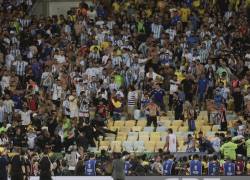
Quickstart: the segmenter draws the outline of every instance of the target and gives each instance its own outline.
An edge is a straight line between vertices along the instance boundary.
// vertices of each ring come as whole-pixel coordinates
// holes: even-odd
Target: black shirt
[[[40,174],[43,175],[45,174],[50,176],[51,174],[51,170],[50,172],[51,166],[51,162],[48,156],[43,156],[40,161],[39,164],[39,166]]]
[[[193,80],[189,79],[185,79],[181,82],[183,85],[183,89],[184,93],[191,93],[193,89],[193,84],[194,84]]]
[[[0,156],[0,173],[1,171],[0,175],[0,179],[3,180],[1,179],[5,180],[6,179],[7,180],[7,168],[6,168],[8,164],[8,161],[6,157],[2,156]]]
[[[19,155],[16,155],[12,158],[11,163],[11,170],[10,174],[13,176],[19,176],[23,175],[22,168],[22,167],[24,164],[23,158]]]

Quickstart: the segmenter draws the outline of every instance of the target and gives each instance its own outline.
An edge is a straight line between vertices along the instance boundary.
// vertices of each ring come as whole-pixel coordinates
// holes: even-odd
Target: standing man
[[[4,149],[5,148],[0,148],[0,179],[3,180],[7,180],[8,172],[7,174],[8,166],[8,161],[5,154]]]
[[[177,139],[175,134],[174,134],[172,129],[170,129],[172,128],[168,129],[168,135],[166,139],[166,143],[164,147],[164,149],[168,152],[173,153],[177,152]]]
[[[199,107],[199,109],[200,111],[203,107],[204,103],[208,88],[208,81],[205,76],[206,75],[202,74],[198,81],[197,90],[196,94]]]
[[[9,169],[10,173],[11,180],[22,180],[24,179],[25,171],[25,164],[22,157],[21,158],[20,151],[22,149],[18,148],[17,149],[17,154],[13,156],[13,158],[11,160]]]
[[[159,83],[158,82],[155,86],[155,89],[151,92],[151,96],[154,100],[157,105],[159,106],[162,111],[165,111],[165,106],[164,101],[165,91],[161,88]]]
[[[95,155],[96,154],[92,153],[91,152],[89,160],[85,162],[85,176],[96,176],[96,162]]]
[[[51,163],[50,159],[48,155],[48,148],[45,148],[43,157],[41,159],[39,163],[40,176],[40,180],[52,180],[51,173]]]
[[[116,153],[115,155],[114,153],[114,159],[112,163],[112,170],[113,168],[112,176],[114,180],[125,180],[125,172],[124,170],[125,164],[124,160],[121,159],[121,155],[120,153]]]
[[[159,115],[160,111],[160,110],[157,104],[151,99],[150,103],[146,106],[145,110],[146,110],[148,114],[147,115],[147,126],[151,126],[152,122],[153,122],[154,127],[157,127],[157,116]]]
[[[173,79],[170,80],[170,86],[169,101],[169,110],[172,110],[174,102],[174,94],[178,92],[178,88],[180,84],[178,81],[177,76],[178,75],[174,75]]]

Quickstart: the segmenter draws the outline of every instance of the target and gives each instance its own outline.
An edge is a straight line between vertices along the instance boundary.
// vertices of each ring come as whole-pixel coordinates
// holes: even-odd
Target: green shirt
[[[232,142],[228,142],[224,144],[223,144],[221,148],[222,149],[220,149],[224,156],[224,158],[229,158],[231,160],[235,160],[236,158],[236,150],[238,146],[236,146],[238,145]]]
[[[115,75],[114,79],[115,77],[115,83],[116,83],[118,87],[122,87],[121,86],[123,83],[123,77],[120,75]]]
[[[247,157],[250,157],[250,139],[248,139],[245,143],[245,144],[247,148]]]
[[[4,132],[2,133],[7,132],[7,128],[3,127],[0,128],[0,133],[1,133]]]

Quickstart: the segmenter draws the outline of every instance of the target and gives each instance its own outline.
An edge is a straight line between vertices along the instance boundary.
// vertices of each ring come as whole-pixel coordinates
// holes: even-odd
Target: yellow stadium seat
[[[99,146],[110,146],[110,141],[100,141]]]
[[[144,141],[145,142],[149,141],[149,135],[145,135],[143,136],[139,136],[139,141]]]
[[[113,141],[117,138],[114,136],[108,136],[104,138],[106,142],[107,141]]]
[[[116,126],[109,127],[109,129],[113,131],[114,131],[118,130],[119,132],[120,127]]]
[[[154,152],[155,151],[155,147],[156,143],[155,141],[146,141],[144,142],[145,150],[148,152]]]
[[[107,126],[108,128],[113,127],[114,123],[114,121],[110,120],[109,120],[107,124]]]
[[[158,141],[157,143],[156,141],[155,152],[158,152],[159,149],[163,149],[165,145],[165,141]]]
[[[186,152],[186,145],[184,145],[184,140],[180,140],[179,142],[178,140],[178,146],[179,144],[178,151],[182,152]]]
[[[180,126],[178,130],[180,132],[188,132],[188,126]]]
[[[110,141],[100,141],[99,146],[99,150],[106,150],[107,151],[109,149],[110,145]]]
[[[138,136],[128,136],[127,141],[132,141],[133,142],[138,140]]]
[[[218,125],[213,125],[212,130],[214,132],[216,132],[220,130],[220,126]]]
[[[177,132],[179,127],[177,126],[171,126],[167,128],[171,129],[170,128],[173,130],[173,132]]]
[[[161,136],[160,132],[151,132],[150,135],[150,141],[157,141],[155,142],[160,141],[161,137]]]
[[[110,147],[111,145],[111,151],[113,152],[121,152],[121,144],[122,144],[121,141],[112,141]],[[119,150],[120,150],[120,151],[119,151]]]
[[[133,132],[138,132],[142,131],[143,128],[140,126],[133,126],[132,129]]]
[[[135,126],[136,122],[135,120],[127,120],[129,121],[125,121],[125,126],[127,127],[131,127]]]
[[[165,122],[164,120],[163,125],[168,128],[170,125],[171,127],[171,123],[173,123],[169,120],[166,121]]]
[[[127,127],[126,126],[122,127],[118,130],[121,132],[130,132],[131,131],[131,127]]]
[[[205,126],[201,126],[200,130],[205,134],[210,131],[211,131],[211,126],[207,125],[203,125]]]
[[[180,127],[183,123],[183,121],[181,120],[176,120],[172,121],[172,126],[176,126]]]
[[[125,121],[119,120],[121,121],[114,121],[114,126],[123,127],[125,125]]]
[[[117,136],[116,139],[116,141],[126,141],[127,139],[127,137],[125,136]]]
[[[146,120],[138,120],[137,122],[137,126],[141,126],[143,128],[146,126],[147,122]]]
[[[174,116],[174,111],[168,111],[167,114],[169,116]]]
[[[139,136],[144,136],[147,135],[148,137],[150,133],[149,132],[141,131],[143,132],[139,132]]]
[[[128,134],[128,132],[123,132],[119,131],[117,134],[117,136],[127,136]]]
[[[207,124],[206,123],[205,121],[201,119],[197,119],[195,123],[197,128],[198,125],[200,127]]]
[[[139,132],[139,141],[149,141],[149,132]]]
[[[167,132],[160,132],[161,134],[161,141],[165,141],[168,134]]]
[[[168,121],[169,121],[169,117],[167,116],[160,116],[160,120],[161,122]]]

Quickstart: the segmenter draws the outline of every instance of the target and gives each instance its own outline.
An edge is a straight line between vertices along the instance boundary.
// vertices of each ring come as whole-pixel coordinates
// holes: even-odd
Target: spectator
[[[152,122],[155,128],[156,126],[157,128],[157,115],[159,115],[160,111],[160,110],[157,104],[151,99],[150,103],[146,106],[145,110],[148,112],[147,117],[147,126],[151,126]]]
[[[121,159],[121,155],[119,154],[115,154],[115,157],[112,163],[112,176],[114,180],[123,180],[125,179],[125,175],[124,170],[125,164],[124,160]]]
[[[1,172],[0,179],[5,180],[7,180],[8,176],[8,161],[5,154],[3,147],[0,151],[0,170]]]
[[[164,147],[164,149],[167,151],[165,152],[175,153],[177,150],[178,144],[176,136],[173,132],[174,131],[170,128],[169,130],[168,128],[168,135],[166,139],[166,143]]]
[[[46,148],[44,152],[44,154],[39,163],[40,177],[41,180],[43,180],[48,179],[48,180],[52,179],[51,168],[52,168],[51,165],[51,161],[48,155],[48,149]]]

